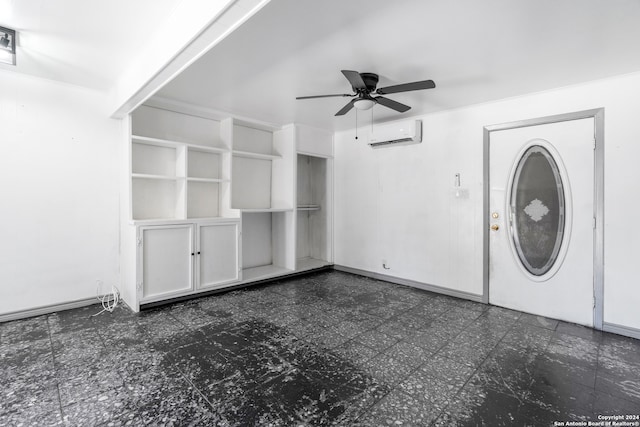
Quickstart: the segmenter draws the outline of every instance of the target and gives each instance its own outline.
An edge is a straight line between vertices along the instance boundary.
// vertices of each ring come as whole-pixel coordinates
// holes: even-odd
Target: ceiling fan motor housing
[[[373,73],[360,73],[360,75],[366,86],[366,92],[364,91],[359,91],[367,94],[373,92],[376,88],[379,80],[379,76],[377,74]],[[354,91],[358,92],[357,88],[353,88]]]

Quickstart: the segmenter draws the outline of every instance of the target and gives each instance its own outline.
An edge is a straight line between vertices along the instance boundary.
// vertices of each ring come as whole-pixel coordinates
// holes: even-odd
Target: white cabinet
[[[219,287],[226,284],[235,282],[240,280],[239,245],[239,221],[204,224],[198,226],[197,262],[198,266],[198,289],[210,289]]]
[[[240,280],[239,257],[240,222],[236,220],[223,220],[216,222],[195,223],[138,227],[138,268],[137,287],[138,303],[147,303],[190,294],[194,292],[219,288]]]
[[[193,226],[189,224],[162,226],[140,227],[138,235],[138,258],[139,262],[138,271],[138,297],[140,301],[154,300],[168,298],[191,290],[193,286]]]

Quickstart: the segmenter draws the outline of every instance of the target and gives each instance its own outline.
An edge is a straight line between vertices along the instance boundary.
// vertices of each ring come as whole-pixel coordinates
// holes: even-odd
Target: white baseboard
[[[0,314],[0,323],[28,318],[48,314],[59,311],[77,308],[98,304],[98,302],[95,297],[94,298],[84,299],[71,302],[39,307],[26,310]]]
[[[608,332],[614,333],[620,335],[626,336],[637,339],[640,339],[640,329],[625,326],[604,322],[603,327],[603,331]]]
[[[334,270],[342,271],[363,276],[398,284],[413,287],[432,292],[445,295],[482,303],[483,295],[479,295],[438,286],[424,283],[408,279],[405,279],[364,270],[338,265],[334,265]]]

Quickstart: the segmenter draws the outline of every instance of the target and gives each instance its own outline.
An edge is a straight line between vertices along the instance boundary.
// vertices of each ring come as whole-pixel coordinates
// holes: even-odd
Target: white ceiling
[[[181,0],[0,0],[0,25],[18,30],[18,54],[16,67],[0,64],[0,69],[19,72],[45,78],[105,91],[110,89],[122,71],[135,57],[152,35],[159,31],[168,31],[162,25],[170,16]]]
[[[404,115],[421,114],[530,93],[640,70],[638,43],[640,39],[640,2],[636,0],[397,0],[272,0],[267,6],[159,92],[159,96],[277,124],[296,122],[332,129],[354,127],[354,110],[339,119],[333,116],[349,98],[333,98],[295,101],[296,96],[350,92],[350,86],[339,70],[344,69],[379,73],[379,87],[432,78],[438,86],[434,89],[387,96],[414,107]],[[373,110],[375,121],[392,120],[403,115],[377,105]],[[119,0],[122,5],[135,2]]]

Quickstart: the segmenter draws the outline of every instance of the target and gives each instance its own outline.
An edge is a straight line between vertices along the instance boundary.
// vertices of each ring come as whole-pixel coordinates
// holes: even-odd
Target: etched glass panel
[[[512,234],[517,254],[524,267],[532,274],[536,276],[542,276],[550,270],[556,261],[562,243],[565,226],[565,209],[564,190],[558,167],[548,150],[541,146],[535,145],[527,149],[518,163],[511,188],[510,203],[513,222]]]

